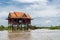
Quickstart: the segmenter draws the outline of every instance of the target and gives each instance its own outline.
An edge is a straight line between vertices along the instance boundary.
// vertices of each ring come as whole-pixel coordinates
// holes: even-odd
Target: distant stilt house
[[[20,28],[22,31],[22,27],[25,26],[26,26],[26,29],[28,29],[28,27],[31,23],[31,19],[30,15],[23,12],[10,12],[7,19],[8,20],[8,24],[11,25],[12,25],[12,31],[14,28],[18,28],[16,29]]]

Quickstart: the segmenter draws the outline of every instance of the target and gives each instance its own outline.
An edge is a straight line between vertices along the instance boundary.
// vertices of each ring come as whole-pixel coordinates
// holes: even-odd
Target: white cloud
[[[51,8],[50,10],[50,8],[45,10],[40,11],[39,9],[39,11],[35,10],[37,11],[32,11],[32,14],[36,17],[53,17],[57,15],[58,13],[56,9]]]
[[[48,6],[47,3],[49,1],[45,0],[37,0],[39,1],[35,0],[38,2],[34,2],[34,4],[26,7],[22,9],[24,10],[22,11],[26,11],[26,12],[30,11],[32,16],[37,16],[38,18],[38,16],[42,17],[49,16],[56,16],[57,12],[58,13],[54,6],[52,7],[53,6]],[[3,8],[3,10],[12,11],[21,11],[21,9],[13,6],[8,6],[5,8]],[[29,0],[29,1],[33,1],[31,0]],[[21,0],[23,1],[25,1],[23,0]],[[27,0],[25,0],[26,2]],[[19,0],[17,0],[17,1],[18,1]]]
[[[52,21],[50,20],[46,20],[45,23],[50,23]]]
[[[36,2],[33,1],[32,0],[28,0],[34,2],[32,5],[28,6],[27,7],[23,8],[23,10],[22,11],[25,11],[25,12],[30,13],[31,17],[54,17],[57,16],[57,14],[59,14],[59,12],[58,11],[60,10],[56,9],[56,6],[53,5],[53,6],[47,4],[48,3],[48,0],[36,0]],[[16,1],[21,1],[21,0],[16,0]],[[24,0],[24,1],[27,1],[28,2],[27,0]],[[23,1],[23,0],[22,1]]]
[[[27,3],[25,2],[32,3],[30,2],[40,1],[38,0],[14,0],[12,1],[22,2]]]
[[[52,8],[46,8],[46,10],[39,11],[38,15],[39,14],[41,15],[39,16],[46,17],[52,17],[57,15],[58,13],[58,11],[54,8],[50,7]]]
[[[30,3],[38,1],[44,1],[45,2],[47,0],[12,0],[14,1],[26,3]]]
[[[33,18],[34,17],[51,17],[55,16],[53,17],[57,16],[58,12],[58,9],[56,9],[56,6],[51,6],[47,5],[48,0],[47,2],[47,0],[43,1],[40,1],[36,2],[32,5],[29,6],[24,9],[25,10],[28,12],[29,10]]]

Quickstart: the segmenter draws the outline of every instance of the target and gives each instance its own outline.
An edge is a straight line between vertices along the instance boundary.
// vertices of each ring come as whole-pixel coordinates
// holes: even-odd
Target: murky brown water
[[[18,32],[13,32],[11,33],[12,32],[8,33],[10,32],[4,31],[0,31],[0,40],[60,40],[60,30],[52,30],[42,29],[39,29],[35,30],[31,30],[30,32],[24,31],[26,32],[20,32],[16,33]]]

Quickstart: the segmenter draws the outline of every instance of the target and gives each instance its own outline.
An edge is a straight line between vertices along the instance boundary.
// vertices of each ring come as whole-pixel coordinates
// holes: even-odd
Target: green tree
[[[0,30],[4,30],[5,28],[2,24],[0,27]]]

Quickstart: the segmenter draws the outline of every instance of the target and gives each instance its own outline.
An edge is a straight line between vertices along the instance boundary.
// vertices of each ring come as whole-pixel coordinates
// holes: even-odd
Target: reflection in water
[[[42,29],[41,30],[37,29],[39,30],[32,30],[31,33],[32,40],[60,40],[60,30],[48,30],[44,29],[46,30]]]
[[[9,33],[6,31],[0,31],[0,40],[9,40],[7,39],[12,40],[60,40],[60,30],[52,30],[42,29],[38,29],[36,30],[32,30],[29,32],[25,31],[27,32],[20,32],[16,33],[18,32],[12,33],[14,32]]]
[[[6,31],[0,31],[0,40],[9,40],[8,37],[8,32]]]
[[[30,33],[28,32],[23,32],[15,33],[17,32],[13,33],[9,33],[11,34],[9,36],[10,40],[29,40],[30,38]]]

